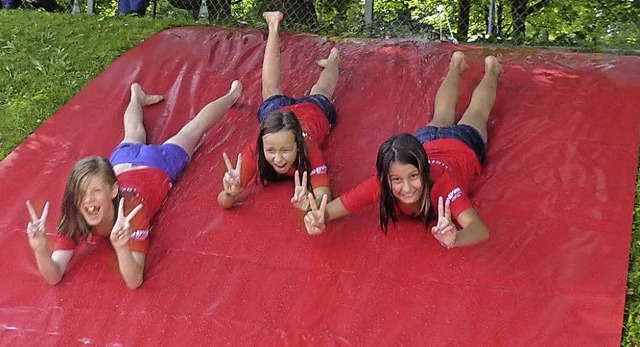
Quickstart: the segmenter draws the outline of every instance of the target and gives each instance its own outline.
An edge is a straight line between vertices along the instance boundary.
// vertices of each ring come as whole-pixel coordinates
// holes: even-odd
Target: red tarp
[[[468,47],[409,41],[342,41],[337,44],[342,54],[340,81],[334,97],[339,119],[325,145],[333,186],[337,196],[373,173],[377,147],[392,134],[413,131],[428,122],[437,88],[445,73],[452,50],[466,50],[470,68],[462,80],[461,112],[483,72],[484,55],[501,53],[505,69],[489,126],[489,149],[473,202],[491,231],[490,241],[470,248],[446,250],[415,220],[403,220],[386,237],[378,228],[376,206],[335,223],[320,237],[307,236],[299,213],[290,208],[293,181],[258,190],[238,208],[223,212],[216,203],[224,167],[222,151],[234,156],[257,135],[256,109],[261,101],[261,66],[266,34],[255,30],[176,28],[159,34],[123,55],[34,133],[0,164],[0,274],[0,345],[94,344],[99,345],[406,345],[451,346],[586,345],[609,346],[620,344],[638,152],[640,108],[640,58],[605,55],[564,53],[534,49]],[[107,241],[78,251],[60,285],[51,288],[40,276],[24,230],[29,218],[24,202],[29,198],[41,208],[46,199],[52,202],[47,228],[53,236],[66,177],[75,160],[90,154],[108,156],[123,135],[122,117],[132,81],[140,82],[148,92],[165,94],[166,102],[145,109],[145,122],[150,140],[159,143],[172,135],[207,102],[225,93],[233,79],[241,79],[246,90],[239,104],[204,139],[191,164],[174,187],[155,221],[143,287],[133,292],[125,287],[117,270],[114,254]],[[313,62],[326,56],[333,43],[311,35],[283,34],[281,41],[284,91],[298,97],[309,91],[321,70]]]

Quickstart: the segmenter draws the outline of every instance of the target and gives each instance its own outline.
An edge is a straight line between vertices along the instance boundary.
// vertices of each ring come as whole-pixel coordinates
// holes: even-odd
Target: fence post
[[[206,0],[202,0],[201,2],[199,11],[198,16],[198,22],[204,22],[209,23],[209,11],[208,6]]]
[[[494,26],[496,10],[496,4],[495,0],[491,0],[490,3],[489,11],[488,15],[487,36],[489,36],[493,35],[494,31]]]
[[[369,24],[372,23],[373,13],[373,1],[375,0],[365,0],[364,7],[364,19],[365,23]]]

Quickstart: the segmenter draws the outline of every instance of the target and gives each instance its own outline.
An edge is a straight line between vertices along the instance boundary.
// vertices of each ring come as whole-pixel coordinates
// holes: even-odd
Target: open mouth
[[[98,214],[100,210],[100,207],[98,206],[87,206],[89,207],[85,207],[85,211],[88,216],[92,217],[96,217]]]
[[[274,167],[277,172],[281,173],[285,172],[285,169],[287,165],[286,163],[285,163],[281,165],[273,164]]]

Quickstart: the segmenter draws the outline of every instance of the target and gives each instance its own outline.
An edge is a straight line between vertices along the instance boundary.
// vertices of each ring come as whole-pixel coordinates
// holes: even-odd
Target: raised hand
[[[233,197],[237,196],[242,190],[240,179],[242,162],[242,153],[238,154],[237,162],[235,168],[233,167],[227,154],[224,151],[223,156],[227,169],[223,177],[223,184],[224,190],[226,195]]]
[[[46,249],[48,247],[46,234],[46,230],[45,226],[49,208],[49,202],[46,202],[41,216],[39,218],[31,202],[27,200],[26,204],[31,220],[27,226],[27,234],[29,239],[29,243],[32,249],[35,251]]]
[[[307,211],[309,208],[309,201],[307,197],[309,193],[307,189],[307,173],[305,170],[302,175],[302,179],[300,179],[298,170],[296,170],[294,176],[294,182],[295,186],[293,196],[291,199],[291,203],[297,208],[303,211]]]
[[[304,217],[305,226],[309,235],[315,235],[319,234],[323,232],[325,228],[325,215],[326,207],[328,199],[327,195],[323,195],[319,209],[313,195],[310,192],[308,195],[308,199],[311,209]]]
[[[443,202],[443,197],[439,197],[438,202],[438,220],[436,226],[432,227],[431,231],[434,236],[444,247],[451,248],[455,247],[457,238],[458,231],[451,218],[451,214],[450,201]]]
[[[121,198],[119,204],[117,217],[113,227],[110,234],[110,240],[115,250],[117,250],[127,245],[132,233],[130,222],[140,210],[143,206],[142,204],[138,204],[126,217],[124,214],[124,198]]]

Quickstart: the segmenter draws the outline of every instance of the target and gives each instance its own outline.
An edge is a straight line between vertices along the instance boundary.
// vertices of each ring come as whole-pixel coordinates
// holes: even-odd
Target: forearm
[[[456,247],[461,247],[473,245],[485,241],[489,238],[489,231],[487,227],[481,222],[479,223],[475,222],[471,223],[464,228],[458,231],[457,236]]]
[[[52,256],[52,252],[47,248],[39,250],[33,252],[35,256],[38,269],[43,277],[48,284],[54,285],[58,284],[62,280],[63,273],[58,265],[53,261]]]
[[[229,209],[229,208],[233,207],[237,200],[236,200],[239,196],[239,194],[235,196],[230,195],[225,192],[224,190],[219,193],[218,198],[218,202],[221,207],[225,209]]]
[[[341,199],[338,197],[327,205],[325,212],[325,223],[329,221],[337,219],[345,216],[349,214],[349,212],[342,203]]]
[[[324,195],[328,196],[327,197],[327,202],[331,202],[333,200],[332,197],[331,189],[328,187],[321,187],[314,189],[313,193],[314,193],[316,204],[318,207],[321,203]]]
[[[132,251],[128,247],[124,247],[116,252],[118,260],[120,273],[124,280],[127,286],[131,289],[136,289],[141,285],[143,281],[144,265],[144,261],[140,262],[136,260]]]

